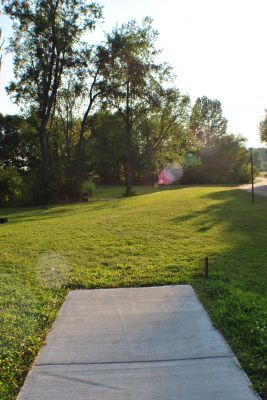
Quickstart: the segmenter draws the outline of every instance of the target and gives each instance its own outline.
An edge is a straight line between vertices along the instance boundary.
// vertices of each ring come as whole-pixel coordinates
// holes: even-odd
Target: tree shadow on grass
[[[174,190],[186,187],[188,185],[166,185],[156,186],[152,185],[148,186],[144,185],[145,186],[133,186],[132,189],[133,194],[129,196],[125,196],[125,186],[122,186],[105,185],[97,187],[95,197],[98,198],[123,198],[139,196],[151,194],[164,191],[173,190]]]
[[[255,224],[263,226],[263,221],[267,221],[267,215],[265,215],[267,210],[267,200],[259,197],[258,196],[255,204],[251,204],[250,198],[247,193],[245,193],[238,189],[236,190],[231,190],[214,192],[201,196],[199,201],[200,205],[203,199],[203,203],[213,201],[213,204],[203,207],[196,211],[192,211],[191,213],[183,215],[179,215],[172,219],[170,222],[177,224],[181,224],[190,221],[198,220],[200,221],[195,223],[199,225],[199,231],[205,231],[210,229],[221,221],[229,221],[231,230],[239,230],[241,226],[245,227],[248,234],[251,236],[255,230]],[[258,213],[262,211],[262,218],[260,222]]]
[[[90,213],[102,210],[113,210],[123,205],[125,201],[133,200],[139,197],[148,196],[152,194],[176,190],[184,188],[184,186],[169,186],[158,190],[152,187],[151,190],[146,193],[137,193],[132,196],[126,197],[122,196],[116,197],[112,200],[103,198],[104,199],[89,200],[89,202],[83,203],[74,203],[66,205],[54,205],[43,207],[34,207],[10,208],[0,209],[0,216],[4,216],[8,218],[8,223],[14,224],[18,223],[44,220],[54,218],[59,218],[63,216],[75,216],[77,213],[77,206],[79,206],[78,213]]]
[[[210,275],[208,280],[196,275],[192,282],[203,302],[209,311],[215,325],[221,329],[263,399],[267,399],[267,294],[267,268],[266,264],[267,256],[267,199],[257,197],[255,204],[251,204],[250,196],[246,193],[238,190],[227,190],[207,194],[199,198],[204,206],[196,211],[173,218],[170,222],[179,225],[187,224],[194,225],[193,233],[203,242],[203,246],[208,243],[205,249],[210,261]],[[222,246],[217,242],[221,239]]]
[[[216,192],[212,191],[199,198],[199,204],[194,200],[194,210],[182,215],[178,214],[169,221],[165,220],[170,216],[163,217],[164,229],[168,223],[177,225],[177,230],[182,226],[181,233],[185,238],[185,242],[179,235],[172,240],[181,240],[180,250],[187,246],[185,257],[192,258],[192,264],[199,261],[205,250],[210,259],[210,276],[208,280],[204,280],[200,273],[200,267],[196,274],[189,270],[187,283],[192,283],[201,299],[209,311],[214,323],[220,328],[236,353],[246,371],[264,398],[267,399],[267,372],[266,366],[267,345],[266,330],[267,324],[267,301],[266,297],[267,279],[266,273],[267,245],[267,199],[257,199],[255,204],[251,206],[249,194],[241,191],[226,188]],[[122,199],[111,202],[63,206],[55,206],[44,209],[32,209],[8,210],[14,217],[14,222],[35,221],[37,222],[52,218],[70,216],[81,213],[85,218],[91,213],[104,210],[111,211],[123,206],[129,199]],[[172,265],[173,271],[164,281],[164,273],[160,270],[146,268],[139,282],[136,277],[136,272],[133,267],[132,283],[136,281],[136,285],[153,283],[160,284],[176,283],[180,273],[178,265]],[[161,226],[153,226],[148,235],[160,233]],[[99,281],[99,287],[107,286],[110,282],[107,277],[105,281]],[[190,239],[190,235],[196,235],[196,244]],[[166,234],[172,235],[174,229],[170,229]],[[124,266],[119,274],[125,274]],[[221,240],[224,245],[216,247]],[[75,220],[70,219],[69,223],[74,224]],[[193,224],[188,230],[186,224]],[[24,286],[20,292],[25,295]],[[79,288],[84,288],[85,284],[81,284]],[[140,196],[132,197],[133,201]],[[131,260],[132,266],[136,262]],[[131,235],[130,231],[125,233]],[[118,279],[120,283],[124,280]],[[166,246],[168,241],[166,237]]]
[[[45,219],[62,216],[70,211],[70,208],[62,207],[62,206],[55,209],[54,205],[53,207],[41,208],[35,208],[27,209],[29,208],[11,209],[5,209],[1,210],[1,214],[6,216],[8,219],[8,224],[10,223],[12,224],[21,222],[36,221],[36,222],[40,219]]]
[[[258,197],[256,203],[252,205],[248,194],[239,190],[225,190],[206,194],[200,198],[206,206],[202,207],[198,210],[184,215],[178,215],[169,222],[179,225],[187,224],[194,225],[194,231],[196,235],[201,234],[203,242],[206,238],[210,238],[217,233],[212,231],[213,228],[217,228],[221,231],[218,234],[222,241],[229,244],[230,251],[218,253],[213,251],[213,247],[211,244],[209,254],[217,259],[219,264],[223,265],[226,260],[233,258],[237,262],[245,262],[246,264],[243,269],[249,268],[251,270],[252,266],[257,266],[258,272],[262,271],[262,278],[267,278],[267,269],[265,265],[267,257],[267,200],[263,198]]]
[[[99,210],[110,209],[115,208],[118,206],[117,202],[96,201],[98,202],[78,203],[73,203],[72,205],[64,206],[60,205],[56,206],[48,206],[44,208],[31,208],[9,209],[2,209],[0,214],[8,218],[8,224],[14,224],[23,222],[40,221],[48,220],[52,218],[58,218],[68,216],[73,216],[84,213],[84,214]],[[77,206],[81,206],[80,207],[77,212]]]

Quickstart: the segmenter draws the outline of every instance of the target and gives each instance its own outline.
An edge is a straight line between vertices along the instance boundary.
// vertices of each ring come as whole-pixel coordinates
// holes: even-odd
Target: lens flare
[[[42,287],[51,288],[59,288],[67,284],[69,278],[70,272],[70,266],[65,258],[61,255],[55,252],[48,252],[40,255],[37,260],[36,267],[36,276]]]
[[[170,164],[160,172],[158,179],[158,185],[169,185],[175,182],[176,182],[182,177],[183,173],[183,169],[181,165],[177,164]]]

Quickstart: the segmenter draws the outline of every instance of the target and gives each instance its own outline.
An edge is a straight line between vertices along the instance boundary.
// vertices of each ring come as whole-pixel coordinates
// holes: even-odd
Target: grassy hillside
[[[0,399],[10,400],[15,398],[29,367],[37,352],[69,289],[128,286],[138,286],[189,283],[193,285],[209,312],[216,326],[220,328],[231,344],[243,366],[263,398],[267,398],[267,200],[256,197],[255,206],[250,205],[250,195],[230,187],[193,187],[168,190],[144,189],[144,194],[134,197],[80,204],[27,209],[0,210],[0,214],[9,217],[9,224],[0,225],[0,389]],[[119,196],[122,188],[102,188],[97,194],[97,198]],[[203,259],[207,254],[210,259],[210,277],[208,281],[203,280]],[[137,188],[139,195],[143,191]]]

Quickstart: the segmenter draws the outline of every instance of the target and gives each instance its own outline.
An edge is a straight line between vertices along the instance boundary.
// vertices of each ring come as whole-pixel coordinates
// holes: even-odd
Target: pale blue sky
[[[139,21],[144,17],[148,15],[154,19],[154,26],[159,32],[159,47],[164,49],[163,54],[164,59],[170,62],[177,76],[176,84],[184,93],[188,93],[193,101],[199,96],[206,96],[219,99],[222,103],[224,114],[228,121],[229,132],[239,133],[248,138],[248,145],[256,146],[260,145],[258,137],[258,126],[267,104],[267,26],[266,22],[267,8],[266,0],[139,0],[104,0],[99,2],[104,5],[104,11],[105,21],[100,30],[110,31],[116,24],[135,18]],[[16,112],[16,107],[10,103],[4,91],[4,87],[12,77],[12,67],[10,56],[4,56],[4,61],[0,79],[0,112]],[[10,24],[6,18],[1,16],[1,24],[6,37],[11,33]],[[103,37],[99,31],[92,35],[99,40]]]

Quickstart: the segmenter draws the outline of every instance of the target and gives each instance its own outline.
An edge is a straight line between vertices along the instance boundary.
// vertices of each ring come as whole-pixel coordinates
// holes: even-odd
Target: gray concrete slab
[[[110,364],[94,365],[68,365],[35,367],[28,379],[28,383],[22,391],[20,399],[35,400],[49,400],[53,399],[76,400],[126,400],[130,399],[139,400],[242,400],[249,400],[257,398],[249,388],[249,383],[242,371],[234,362],[234,358],[209,358],[178,361],[149,363]]]
[[[254,400],[259,398],[250,387],[249,380],[237,364],[234,356],[221,334],[213,327],[205,310],[198,300],[190,285],[144,288],[110,289],[74,291],[70,293],[47,339],[47,343],[37,357],[34,368],[30,372],[19,397],[20,400],[76,399],[81,400],[145,399],[174,400]]]
[[[47,340],[47,347],[41,352],[36,365],[59,363],[63,364],[113,362],[163,360],[199,357],[218,356],[226,356],[231,354],[229,349],[222,337],[213,327],[207,314],[190,286],[172,286],[174,287],[116,289],[112,290],[76,291],[70,294]]]

